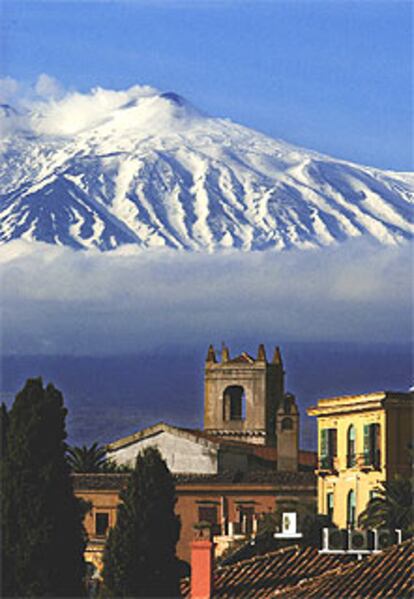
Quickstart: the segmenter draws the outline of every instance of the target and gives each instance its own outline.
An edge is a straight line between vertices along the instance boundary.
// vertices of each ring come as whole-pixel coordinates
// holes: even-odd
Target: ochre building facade
[[[331,515],[334,523],[341,528],[352,528],[357,526],[359,516],[375,493],[379,482],[391,480],[397,475],[410,477],[410,449],[413,439],[414,393],[378,392],[365,394],[344,396],[321,399],[316,406],[308,409],[308,414],[317,417],[318,425],[318,466],[316,471],[318,490],[318,512]]]

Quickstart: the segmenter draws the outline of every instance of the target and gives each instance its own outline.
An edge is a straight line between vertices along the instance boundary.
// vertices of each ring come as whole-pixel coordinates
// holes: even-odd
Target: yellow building
[[[331,515],[333,521],[339,528],[356,527],[358,517],[374,494],[379,482],[392,479],[395,475],[410,476],[410,454],[409,449],[413,440],[413,419],[414,393],[377,392],[366,394],[335,397],[319,400],[317,406],[308,409],[308,414],[318,418],[318,468],[316,472],[318,480],[318,512]]]

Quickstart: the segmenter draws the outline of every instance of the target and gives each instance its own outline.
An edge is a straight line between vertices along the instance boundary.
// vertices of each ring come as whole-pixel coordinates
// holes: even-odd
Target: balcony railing
[[[376,470],[380,469],[381,465],[381,458],[380,449],[371,450],[358,455],[358,464],[361,469],[371,469]]]
[[[354,453],[350,453],[352,454],[347,454],[347,461],[346,459],[347,468],[352,468],[356,466],[357,462],[357,455]]]
[[[336,469],[336,458],[333,456],[323,456],[319,458],[318,463],[318,470],[321,472],[334,472]]]

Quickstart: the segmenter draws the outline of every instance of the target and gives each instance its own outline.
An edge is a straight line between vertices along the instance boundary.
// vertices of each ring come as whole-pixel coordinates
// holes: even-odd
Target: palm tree
[[[398,477],[389,481],[381,482],[379,487],[375,488],[375,495],[369,502],[365,510],[360,514],[358,522],[361,527],[365,529],[373,529],[386,528],[391,530],[400,529],[407,535],[411,536],[414,532],[414,508],[413,499],[414,483],[413,479],[409,479]]]
[[[94,473],[106,471],[106,465],[108,462],[106,455],[106,448],[98,445],[95,441],[89,448],[85,445],[78,447],[69,447],[67,451],[67,461],[73,472],[82,473]]]

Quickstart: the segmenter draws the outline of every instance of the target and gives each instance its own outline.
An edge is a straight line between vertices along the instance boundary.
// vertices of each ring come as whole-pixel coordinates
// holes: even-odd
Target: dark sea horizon
[[[191,349],[171,347],[148,353],[106,356],[22,355],[2,355],[1,360],[1,398],[9,407],[27,379],[41,376],[45,384],[51,382],[62,391],[68,411],[67,424],[69,444],[106,443],[161,421],[180,426],[203,428],[203,369],[207,346]],[[306,415],[306,409],[322,397],[382,390],[407,391],[413,384],[412,348],[410,344],[299,343],[293,342],[281,345],[286,377],[286,390],[296,395],[301,414],[301,448],[316,449],[316,421]],[[257,345],[249,342],[230,345],[232,357],[244,350],[256,357]],[[270,360],[274,348],[268,343],[266,348]]]

